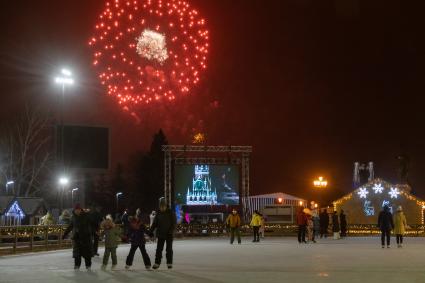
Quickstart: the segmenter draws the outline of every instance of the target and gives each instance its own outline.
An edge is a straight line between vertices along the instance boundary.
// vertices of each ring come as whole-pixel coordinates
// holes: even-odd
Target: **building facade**
[[[425,202],[411,194],[411,189],[409,185],[392,184],[381,179],[376,178],[359,187],[351,193],[346,195],[339,199],[333,202],[334,209],[339,212],[344,209],[349,224],[377,224],[379,213],[386,204],[393,214],[399,206],[401,206],[406,216],[408,224],[414,225],[417,224],[424,224],[424,214]]]

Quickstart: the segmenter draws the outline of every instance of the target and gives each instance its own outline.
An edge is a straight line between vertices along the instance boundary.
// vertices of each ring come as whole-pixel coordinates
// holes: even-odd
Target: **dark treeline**
[[[87,198],[87,204],[92,206],[95,205],[101,207],[103,213],[117,213],[116,193],[121,192],[124,194],[119,198],[118,207],[118,212],[122,213],[123,209],[129,209],[132,215],[135,211],[139,207],[145,215],[158,208],[158,200],[164,193],[164,174],[162,145],[168,144],[167,138],[161,129],[153,137],[150,150],[146,152],[137,152],[132,156],[127,164],[119,164],[108,174],[101,174],[93,178],[87,177],[85,185],[88,191]]]

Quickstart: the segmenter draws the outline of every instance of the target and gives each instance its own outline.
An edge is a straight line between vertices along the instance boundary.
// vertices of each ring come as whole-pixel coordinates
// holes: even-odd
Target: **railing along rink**
[[[0,226],[0,255],[14,254],[24,252],[48,251],[69,248],[73,245],[70,236],[63,240],[62,237],[67,227],[66,225],[31,225],[29,226]],[[219,224],[215,223],[209,224],[198,224],[193,223],[189,224],[181,224],[177,225],[175,233],[175,238],[206,237],[224,237],[229,235],[229,228],[224,224]],[[297,235],[298,226],[291,224],[265,224],[265,231],[266,237],[275,236],[293,236]],[[377,225],[369,224],[350,224],[347,228],[347,236],[376,236],[381,233]],[[425,236],[425,225],[410,225],[406,231],[405,236],[409,236],[418,237]],[[247,225],[241,226],[241,235],[247,236],[252,234],[252,229]],[[329,225],[327,234],[332,235],[332,225]]]

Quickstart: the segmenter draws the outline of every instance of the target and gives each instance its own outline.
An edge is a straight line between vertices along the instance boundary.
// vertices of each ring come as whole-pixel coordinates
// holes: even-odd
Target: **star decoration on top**
[[[389,194],[391,198],[397,198],[400,193],[398,189],[396,188],[390,188],[390,190]]]
[[[375,194],[382,193],[384,189],[382,185],[383,184],[378,183],[380,184],[375,184],[373,188],[372,189],[374,190]]]
[[[368,193],[369,193],[366,188],[360,188],[358,192],[358,194],[360,197],[361,198],[366,198]]]

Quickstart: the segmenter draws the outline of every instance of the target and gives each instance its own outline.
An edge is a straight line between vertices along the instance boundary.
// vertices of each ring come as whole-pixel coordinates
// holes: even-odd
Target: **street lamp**
[[[67,185],[68,185],[69,181],[69,179],[65,176],[61,176],[58,181],[60,186],[61,186],[61,190],[60,195],[61,193],[60,200],[60,212],[62,212],[63,208],[63,200],[64,190]]]
[[[118,212],[119,209],[119,198],[123,193],[122,192],[118,192],[117,194],[116,192],[116,208],[117,214],[119,211]]]
[[[61,141],[60,152],[60,159],[61,165],[63,168],[64,164],[64,120],[63,115],[64,115],[65,93],[65,86],[74,84],[74,80],[72,77],[72,73],[70,70],[66,69],[62,69],[61,71],[61,75],[55,78],[55,83],[56,83],[62,86],[62,95],[61,104],[60,125],[60,137]]]
[[[74,204],[74,192],[79,190],[79,188],[74,188],[74,190],[73,188],[71,192],[72,200],[72,207]]]
[[[314,187],[319,188],[326,188],[328,183],[321,175],[320,177],[317,178],[319,179],[314,180],[313,183]]]
[[[8,188],[9,186],[14,184],[14,182],[12,179],[11,181],[7,181],[5,186],[6,188],[6,193],[8,196]]]

